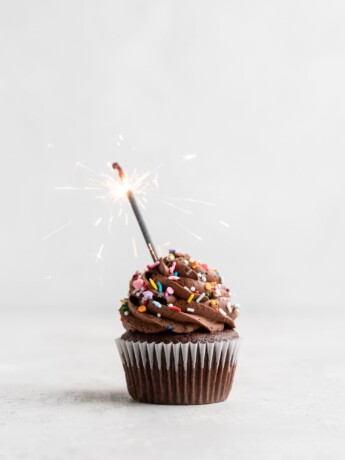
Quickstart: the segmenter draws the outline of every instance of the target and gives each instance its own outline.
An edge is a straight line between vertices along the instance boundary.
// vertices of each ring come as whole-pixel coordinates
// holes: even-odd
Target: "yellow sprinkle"
[[[152,286],[155,290],[158,290],[158,288],[156,284],[153,280],[154,279],[150,278],[149,281]]]
[[[205,289],[208,291],[209,291],[213,288],[212,287],[211,283],[207,282],[205,285]]]
[[[194,297],[194,296],[193,292],[189,297],[187,301],[187,303],[190,303]]]
[[[213,281],[212,284],[214,286],[218,285],[217,284],[217,281]]]
[[[138,311],[141,313],[145,312],[146,310],[146,306],[144,305],[142,305],[138,307]]]
[[[210,303],[213,307],[214,306],[216,305],[216,301],[215,300],[211,300]]]

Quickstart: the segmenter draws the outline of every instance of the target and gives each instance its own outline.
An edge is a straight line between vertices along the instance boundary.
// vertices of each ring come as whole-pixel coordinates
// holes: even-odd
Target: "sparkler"
[[[126,176],[121,166],[117,163],[113,163],[112,168],[118,171],[119,176],[124,187],[126,187],[126,193],[129,201],[138,223],[144,238],[149,251],[154,262],[156,262],[158,259],[157,253],[155,249],[142,215],[132,190],[128,184]]]

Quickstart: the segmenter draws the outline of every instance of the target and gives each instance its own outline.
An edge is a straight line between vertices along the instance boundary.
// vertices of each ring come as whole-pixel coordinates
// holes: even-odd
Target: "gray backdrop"
[[[219,269],[242,305],[242,313],[263,308],[291,309],[293,315],[320,306],[330,309],[343,307],[344,214],[344,40],[345,5],[340,1],[246,2],[154,1],[55,2],[21,1],[1,5],[1,180],[2,196],[1,251],[2,309],[113,310],[127,290],[127,281],[134,270],[143,267],[150,260],[129,207],[127,224],[117,216],[119,205],[112,206],[115,215],[111,235],[106,228],[110,208],[92,191],[62,191],[54,187],[87,187],[89,171],[75,166],[78,161],[96,171],[107,171],[106,163],[119,160],[128,171],[158,168],[159,188],[150,195],[144,214],[155,242],[183,250]],[[161,198],[194,214],[186,213],[161,202]],[[132,238],[136,238],[138,257],[133,257]],[[216,203],[216,207],[198,203],[186,199]],[[67,224],[61,231],[43,240],[46,235]],[[102,260],[94,259],[103,243]],[[203,239],[192,237],[186,227]],[[102,216],[99,226],[93,225]]]
[[[256,1],[133,1],[21,0],[2,2],[0,8],[0,144],[1,226],[0,249],[0,457],[6,459],[127,459],[174,460],[183,453],[192,460],[227,459],[342,459],[344,450],[344,248],[345,2],[340,0]],[[227,403],[197,407],[136,405],[127,394],[123,371],[112,340],[123,331],[117,314],[120,299],[127,293],[129,279],[134,271],[151,261],[128,203],[120,213],[119,203],[105,203],[93,181],[115,178],[106,163],[118,160],[128,172],[151,173],[142,184],[149,186],[146,196],[138,195],[145,207],[144,215],[156,245],[165,253],[172,246],[220,270],[242,309],[236,325],[243,339],[234,387]],[[115,216],[109,233],[109,213]]]

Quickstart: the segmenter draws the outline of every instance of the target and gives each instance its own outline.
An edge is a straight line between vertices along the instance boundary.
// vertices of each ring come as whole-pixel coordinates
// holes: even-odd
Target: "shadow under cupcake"
[[[240,339],[235,329],[234,319],[238,316],[238,308],[230,303],[230,290],[224,286],[220,273],[216,270],[210,270],[206,264],[201,264],[185,254],[172,251],[169,255],[148,266],[146,271],[136,273],[131,279],[128,298],[123,299],[120,309],[121,320],[127,332],[116,340],[125,372],[128,390],[134,400],[142,402],[160,404],[205,404],[223,401],[227,398],[231,389],[236,368],[239,343]]]

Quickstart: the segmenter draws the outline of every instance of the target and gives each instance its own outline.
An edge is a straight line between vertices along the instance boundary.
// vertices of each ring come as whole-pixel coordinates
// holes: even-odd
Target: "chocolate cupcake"
[[[238,308],[231,303],[229,290],[224,285],[219,271],[209,269],[207,265],[199,263],[188,255],[171,251],[169,255],[150,265],[144,271],[135,273],[130,282],[129,296],[123,300],[119,310],[126,333],[116,340],[125,372],[128,390],[133,399],[141,402],[161,404],[204,404],[224,401],[230,392],[236,368],[239,340],[234,321],[238,314]]]

